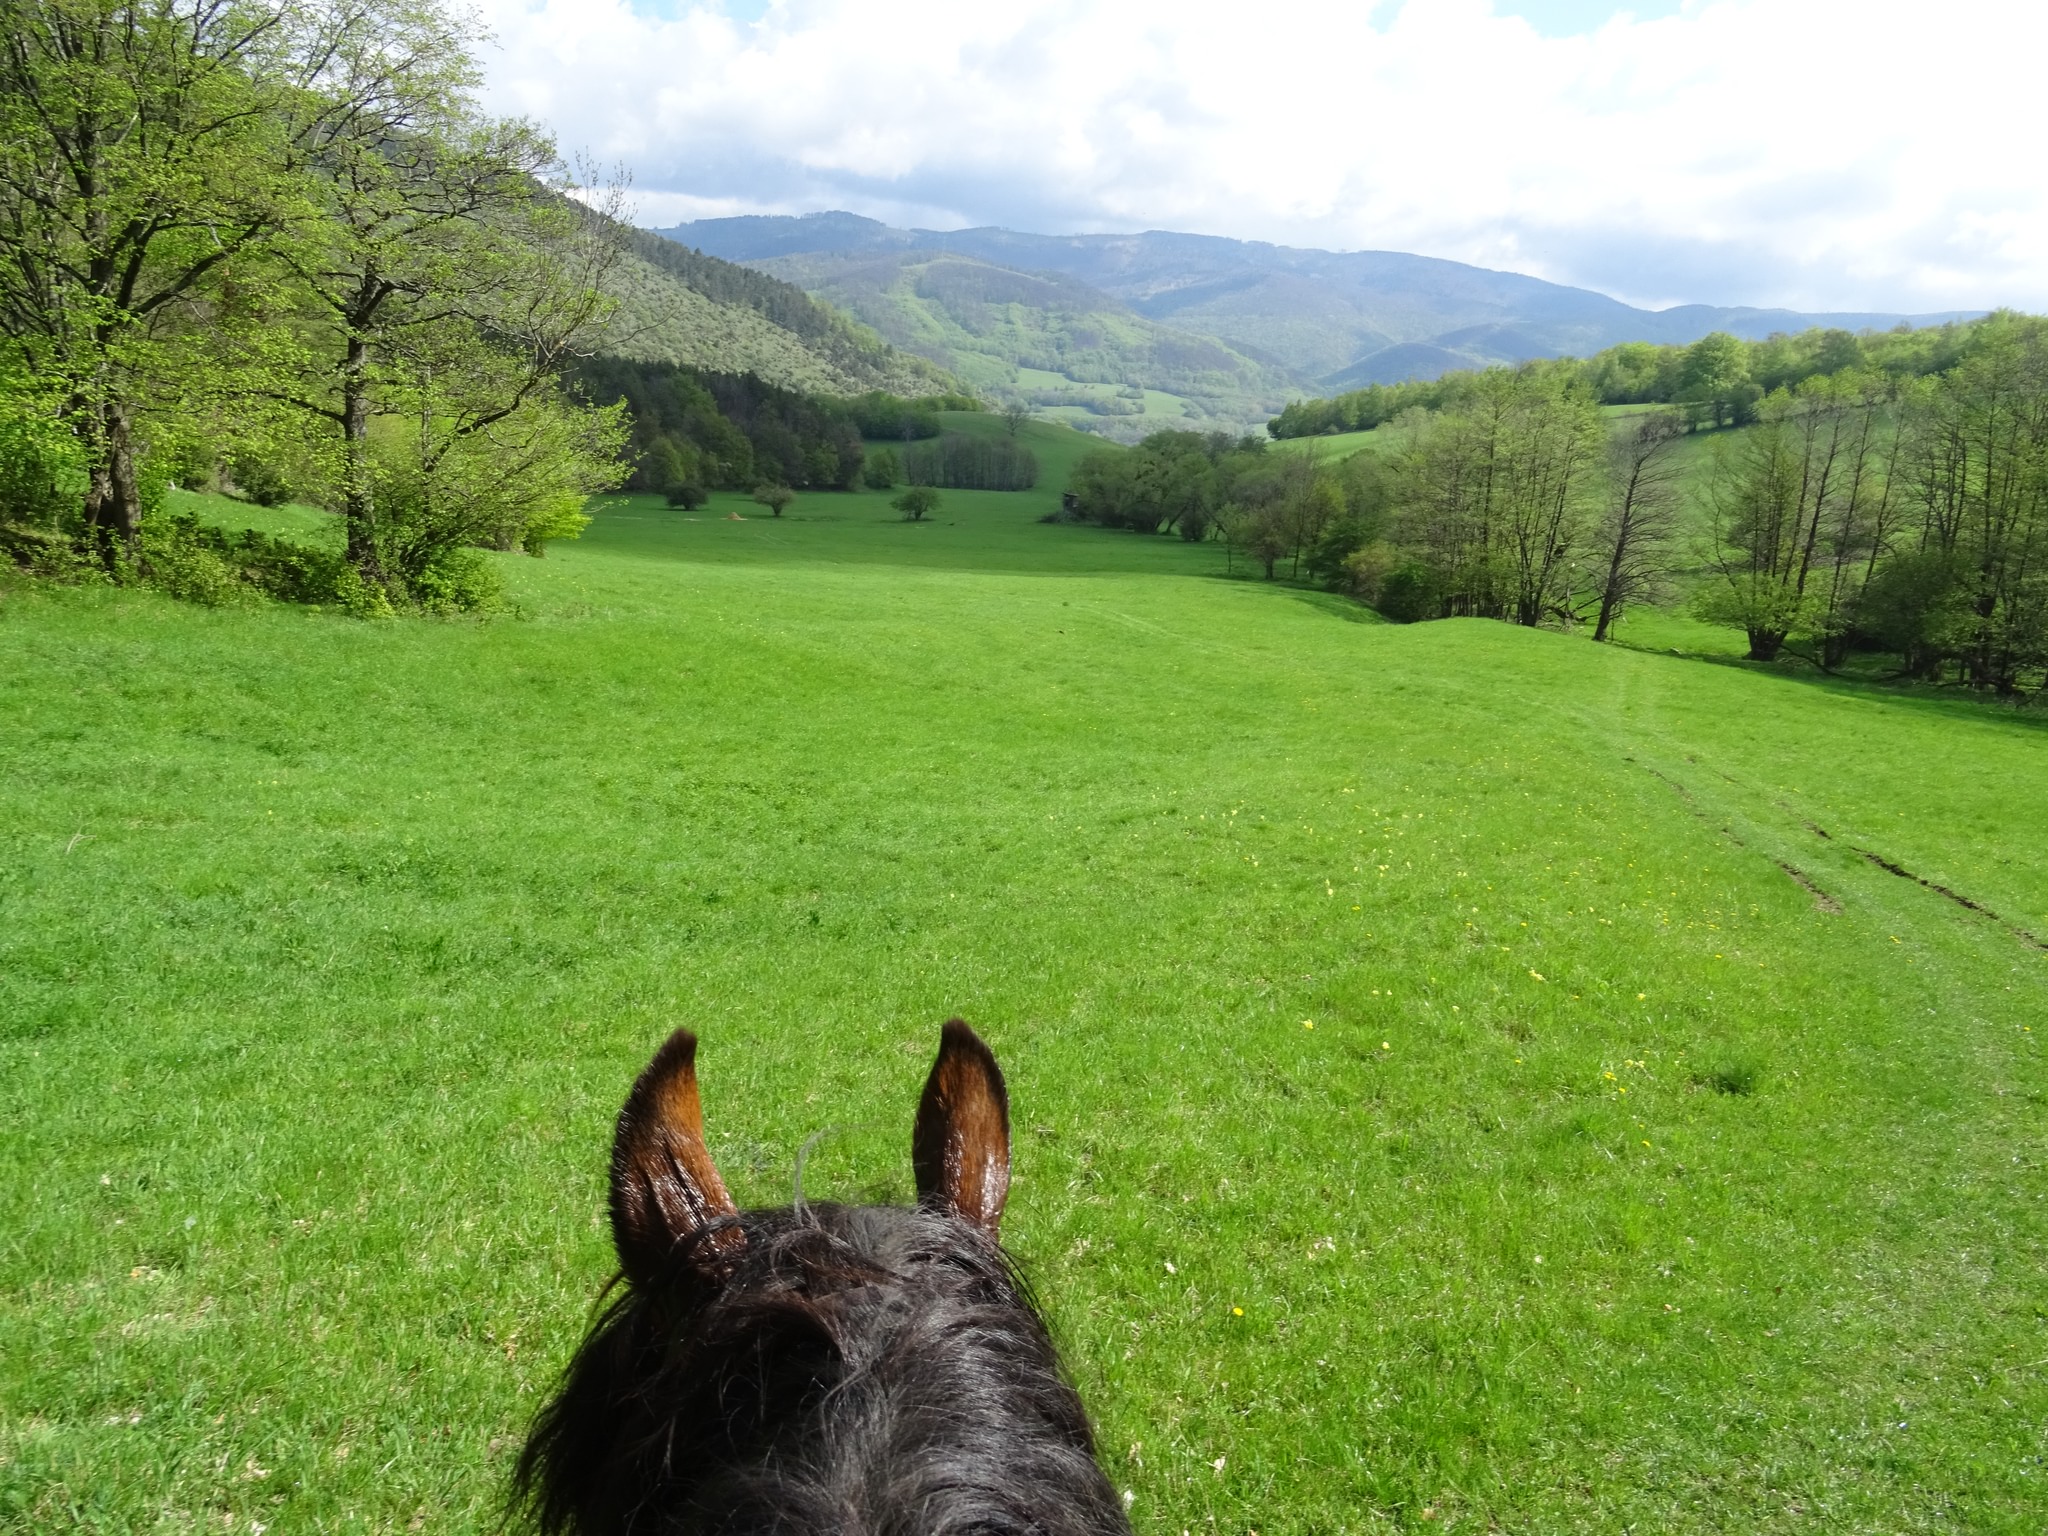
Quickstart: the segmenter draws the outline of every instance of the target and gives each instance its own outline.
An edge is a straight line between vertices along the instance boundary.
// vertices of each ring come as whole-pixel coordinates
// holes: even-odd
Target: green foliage
[[[862,472],[862,485],[871,490],[889,490],[903,477],[901,464],[893,448],[880,448],[867,452]]]
[[[146,518],[143,526],[144,580],[150,585],[179,598],[211,606],[235,606],[266,598],[296,603],[349,605],[347,563],[338,549],[324,548],[300,540],[273,536],[253,529],[235,532],[201,521],[191,512]]]
[[[226,467],[236,490],[258,505],[266,507],[280,506],[296,498],[294,489],[286,478],[285,473],[265,456],[254,452],[244,452],[234,457]]]
[[[1038,465],[1031,451],[1012,438],[956,433],[943,434],[936,442],[912,445],[903,452],[903,475],[911,484],[966,489],[1014,491],[1027,490],[1037,483]]]
[[[433,559],[410,577],[408,593],[421,610],[431,614],[447,615],[495,612],[504,606],[504,588],[497,569],[480,550],[464,547],[446,547],[437,551]]]
[[[941,501],[938,491],[928,484],[912,484],[890,504],[905,516],[906,520],[921,521],[939,508]]]
[[[956,404],[945,403],[939,398],[907,399],[875,391],[856,397],[846,403],[847,412],[860,436],[870,439],[899,439],[905,442],[937,437],[941,430],[937,414],[940,410],[962,408]]]
[[[576,386],[588,399],[624,402],[640,463],[627,483],[631,488],[663,492],[685,482],[717,489],[742,490],[770,475],[797,489],[849,489],[859,483],[863,455],[860,404],[786,391],[749,375],[706,373],[666,364],[637,363],[616,357],[598,357],[578,365]],[[870,414],[889,415],[877,402],[889,397],[865,396]]]
[[[756,487],[752,493],[752,499],[755,503],[769,508],[772,516],[779,518],[784,510],[795,498],[795,494],[789,487],[775,484],[764,484]]]
[[[77,437],[61,425],[55,403],[25,380],[9,378],[0,373],[0,527],[31,529],[52,535],[75,531],[82,510],[86,486],[85,452]]]
[[[1985,343],[1999,316],[1983,320],[1859,335],[1826,327],[1749,343],[1719,332],[1687,346],[1626,342],[1580,360],[1502,366],[1476,372],[1452,371],[1433,381],[1374,386],[1325,398],[1293,401],[1266,425],[1272,437],[1284,439],[1371,430],[1413,409],[1436,411],[1455,408],[1486,373],[1552,369],[1580,379],[1603,405],[1689,403],[1700,426],[1743,425],[1756,419],[1756,407],[1764,395],[1814,379],[1861,369],[1901,379],[1944,373]]]

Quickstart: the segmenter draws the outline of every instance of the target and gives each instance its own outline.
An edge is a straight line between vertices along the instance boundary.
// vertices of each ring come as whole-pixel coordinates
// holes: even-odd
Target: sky
[[[482,0],[486,106],[548,124],[565,150],[628,174],[636,219],[651,226],[706,216],[847,209],[898,224],[940,229],[992,224],[1042,233],[1170,229],[1329,249],[1406,251],[1532,274],[1653,307],[1690,302],[1912,313],[2007,306],[2048,311],[2048,168],[2038,110],[2048,7],[2028,0],[1301,0],[891,0]]]

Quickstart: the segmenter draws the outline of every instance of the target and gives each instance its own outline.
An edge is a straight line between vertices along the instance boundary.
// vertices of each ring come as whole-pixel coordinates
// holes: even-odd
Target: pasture
[[[496,1521],[510,1457],[613,1266],[601,1208],[611,1117],[651,1048],[678,1023],[697,1030],[710,1141],[741,1203],[786,1203],[798,1146],[817,1131],[809,1198],[907,1199],[910,1115],[944,1017],[967,1016],[1003,1057],[1016,1121],[1016,1173],[1005,1231],[1045,1303],[1139,1532],[2038,1532],[2048,1511],[2047,871],[2041,853],[2044,720],[1954,696],[1890,691],[1732,664],[1703,627],[1647,615],[1624,648],[1471,620],[1394,628],[1336,597],[1225,577],[1217,548],[1038,522],[1064,478],[1051,428],[1030,426],[1047,471],[1034,494],[950,493],[932,524],[901,523],[882,494],[802,495],[781,520],[732,495],[692,515],[628,497],[543,561],[502,557],[521,612],[486,622],[364,622],[282,608],[203,612],[136,591],[0,588],[0,1528],[23,1531],[485,1531]]]

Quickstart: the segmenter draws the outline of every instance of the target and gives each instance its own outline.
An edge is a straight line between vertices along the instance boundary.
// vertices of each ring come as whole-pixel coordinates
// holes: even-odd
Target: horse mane
[[[1028,1286],[999,1245],[981,1228],[945,1210],[820,1204],[727,1215],[678,1245],[657,1276],[614,1284],[602,1313],[568,1367],[558,1395],[541,1411],[514,1473],[514,1505],[550,1536],[623,1536],[627,1533],[811,1536],[1129,1536],[1123,1508],[1096,1462],[1086,1411],[1066,1377]]]

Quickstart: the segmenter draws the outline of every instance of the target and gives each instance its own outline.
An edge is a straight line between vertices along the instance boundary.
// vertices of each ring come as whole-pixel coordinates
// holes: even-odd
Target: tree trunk
[[[350,336],[342,379],[343,479],[343,508],[347,539],[346,558],[364,580],[380,588],[388,586],[377,542],[375,495],[367,446],[367,428],[369,416],[368,343],[358,335]]]
[[[1617,606],[1615,586],[1611,583],[1603,593],[1593,636],[1594,643],[1603,643],[1607,641],[1616,615]]]
[[[1752,629],[1747,632],[1750,644],[1747,660],[1768,662],[1774,661],[1781,650],[1787,635],[1781,631]]]
[[[110,575],[118,574],[124,554],[131,563],[139,558],[140,495],[135,472],[131,426],[126,405],[111,402],[98,409],[98,454],[90,472],[84,511],[95,551]]]

